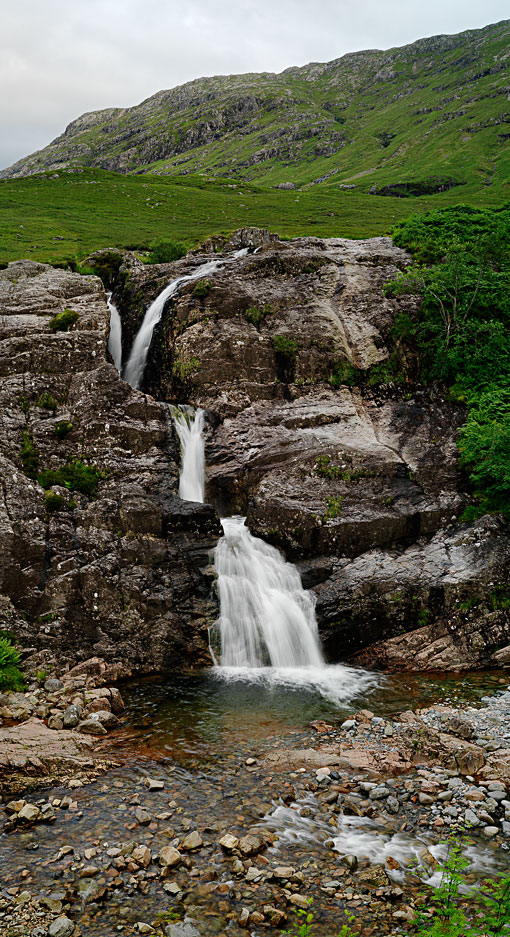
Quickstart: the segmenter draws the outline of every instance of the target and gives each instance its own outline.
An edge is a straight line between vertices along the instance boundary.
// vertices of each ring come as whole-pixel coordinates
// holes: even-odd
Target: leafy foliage
[[[463,518],[468,520],[488,511],[500,511],[510,516],[510,471],[508,465],[510,434],[510,335],[508,329],[510,318],[510,205],[494,210],[462,206],[413,217],[395,227],[393,236],[397,244],[412,251],[418,262],[399,273],[395,279],[386,285],[386,292],[393,295],[410,294],[421,298],[421,303],[414,316],[402,315],[395,320],[392,336],[413,346],[420,356],[422,380],[440,380],[448,385],[453,399],[467,404],[469,411],[467,423],[458,436],[462,464],[468,471],[479,504],[464,513]]]
[[[296,340],[289,338],[287,335],[280,334],[272,336],[272,346],[276,354],[281,355],[285,360],[292,361],[295,359],[299,346]]]
[[[37,401],[37,406],[43,409],[54,411],[58,408],[58,401],[48,392],[42,392]]]
[[[211,290],[212,286],[211,282],[208,280],[200,280],[195,286],[193,290],[193,296],[201,300],[206,298]]]
[[[56,485],[62,486],[72,491],[78,491],[90,497],[95,495],[99,481],[106,477],[107,472],[100,470],[97,466],[84,463],[82,460],[77,459],[69,462],[57,469],[47,469],[40,473],[37,478],[42,487],[47,490]]]
[[[39,451],[31,434],[27,431],[23,433],[21,453],[21,459],[25,474],[30,478],[36,478],[39,468]]]
[[[251,306],[246,309],[244,313],[246,319],[251,322],[257,329],[262,321],[269,315],[274,314],[275,311],[270,304],[267,304],[262,306]]]
[[[11,690],[18,691],[23,690],[24,686],[23,676],[18,666],[20,659],[20,654],[7,637],[0,635],[0,691]]]
[[[168,263],[179,259],[185,256],[187,252],[185,244],[181,242],[168,239],[163,239],[152,242],[149,257],[147,262],[151,264],[162,263]]]

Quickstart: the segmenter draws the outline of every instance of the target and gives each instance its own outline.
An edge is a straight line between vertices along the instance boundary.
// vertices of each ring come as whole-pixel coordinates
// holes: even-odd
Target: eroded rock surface
[[[206,506],[182,503],[176,494],[179,455],[167,407],[124,383],[107,357],[109,317],[102,281],[23,260],[0,272],[1,407],[0,468],[2,480],[0,522],[2,620],[24,646],[47,647],[69,662],[94,656],[120,663],[119,672],[162,670],[188,662],[194,664],[207,658],[209,584],[202,574],[219,528],[214,512]],[[72,467],[80,475],[80,461],[101,473],[95,493],[78,492],[61,477],[53,486],[50,500],[36,478],[46,471]],[[51,331],[50,320],[67,308],[79,314],[71,331]]]

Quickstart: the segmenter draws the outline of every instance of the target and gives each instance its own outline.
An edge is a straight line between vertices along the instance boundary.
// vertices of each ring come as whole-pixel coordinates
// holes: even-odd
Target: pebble
[[[49,933],[50,937],[71,937],[75,928],[73,922],[67,917],[63,916],[58,918],[51,923],[49,927]]]

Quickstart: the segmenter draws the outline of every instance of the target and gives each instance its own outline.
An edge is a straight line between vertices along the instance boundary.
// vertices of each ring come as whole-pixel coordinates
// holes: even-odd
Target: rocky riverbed
[[[510,838],[510,692],[504,691],[462,707],[440,703],[390,716],[352,705],[306,725],[284,725],[254,734],[249,727],[225,746],[220,735],[200,762],[178,747],[175,738],[150,729],[151,699],[139,689],[135,708],[127,688],[125,712],[119,712],[120,726],[95,739],[73,729],[47,729],[58,738],[66,732],[89,739],[88,765],[68,765],[51,788],[36,789],[32,777],[27,792],[4,790],[0,843],[2,933],[9,937],[110,937],[113,933],[203,937],[214,934],[260,935],[285,926],[311,899],[318,937],[330,937],[340,929],[347,911],[354,916],[352,927],[365,937],[410,933],[418,901],[439,878],[446,840],[450,834],[464,838],[470,865],[466,874],[471,881],[508,869]],[[65,686],[39,692],[38,708],[67,712]],[[115,688],[81,687],[81,697],[105,700],[116,696]],[[22,721],[20,728],[42,715]]]

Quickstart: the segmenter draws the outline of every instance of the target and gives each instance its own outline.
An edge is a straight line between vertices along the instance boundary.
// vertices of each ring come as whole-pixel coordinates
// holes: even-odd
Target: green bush
[[[186,255],[187,249],[185,245],[181,242],[169,240],[158,240],[151,244],[149,257],[147,263],[151,264],[162,263],[168,263],[180,259]]]
[[[287,335],[279,334],[272,337],[272,346],[275,353],[281,356],[288,361],[292,361],[295,359],[299,346],[296,340],[289,338]]]
[[[18,666],[20,659],[20,655],[18,651],[12,644],[10,640],[0,634],[0,691],[12,690],[15,691],[20,691],[24,689],[24,681],[23,676]]]
[[[207,280],[203,280],[198,282],[195,286],[193,290],[193,296],[201,300],[205,299],[208,295],[212,287],[211,281]]]
[[[488,511],[500,511],[510,518],[510,386],[506,388],[496,387],[482,394],[476,403],[470,410],[467,422],[459,434],[458,444],[461,455],[461,464],[468,470],[470,479],[480,503],[479,507]]]
[[[27,431],[23,433],[23,438],[21,452],[21,460],[25,474],[30,478],[36,479],[39,468],[39,451],[31,434]]]
[[[70,328],[75,325],[79,318],[79,314],[77,311],[66,308],[63,312],[58,314],[51,319],[49,323],[50,328],[55,332],[58,331],[69,331]]]
[[[324,520],[334,519],[340,516],[342,512],[343,497],[341,496],[329,498],[327,510],[323,517]]]
[[[335,365],[335,369],[328,379],[328,383],[333,387],[339,387],[344,385],[351,386],[355,386],[360,383],[360,372],[349,362],[345,360],[341,360]]]
[[[274,314],[275,310],[268,304],[261,306],[250,306],[244,311],[245,318],[257,328],[267,315]]]
[[[56,423],[53,429],[54,435],[59,439],[65,438],[73,429],[73,423],[67,420],[63,420]]]
[[[58,403],[56,399],[48,392],[43,392],[39,397],[36,404],[40,408],[54,411],[58,408]]]
[[[43,488],[48,489],[54,486],[61,486],[73,491],[78,491],[90,497],[95,495],[99,481],[107,476],[107,472],[100,470],[97,466],[87,464],[80,460],[74,460],[57,469],[46,469],[36,477]]]
[[[51,490],[47,490],[45,496],[45,500],[44,502],[47,513],[55,513],[61,511],[64,506],[64,498]]]

